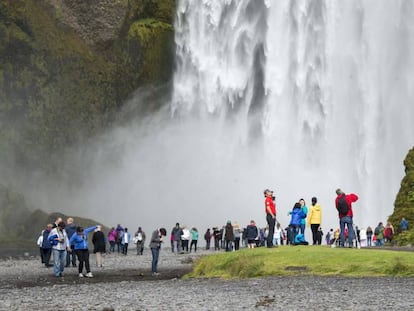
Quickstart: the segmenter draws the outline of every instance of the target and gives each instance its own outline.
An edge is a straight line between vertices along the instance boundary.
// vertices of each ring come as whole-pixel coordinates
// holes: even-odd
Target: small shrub
[[[391,264],[391,265],[386,271],[388,274],[396,276],[399,275],[404,275],[409,271],[409,267],[406,264],[402,263],[400,258],[395,258],[395,262]]]

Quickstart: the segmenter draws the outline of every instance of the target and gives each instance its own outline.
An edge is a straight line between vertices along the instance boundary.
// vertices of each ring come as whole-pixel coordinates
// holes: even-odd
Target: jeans
[[[122,245],[120,241],[117,241],[115,245],[116,245],[117,249],[117,251],[119,254],[122,250]]]
[[[372,246],[372,235],[367,235],[367,246],[370,247]]]
[[[143,241],[138,241],[137,244],[137,255],[143,255],[144,243]]]
[[[266,218],[268,225],[269,229],[267,239],[267,247],[270,247],[274,244],[272,243],[274,232],[276,219],[272,217],[272,215],[271,214],[267,214]]]
[[[214,241],[215,250],[220,250],[219,239],[217,238],[215,238]]]
[[[192,250],[193,244],[194,246],[194,250],[196,253],[197,249],[197,242],[199,241],[195,240],[192,240],[190,246],[190,253]]]
[[[301,234],[305,234],[305,230],[306,224],[305,223],[301,223],[300,226],[300,232]]]
[[[152,258],[152,265],[151,272],[153,273],[157,273],[157,268],[159,255],[160,249],[158,248],[151,248]]]
[[[66,266],[69,267],[71,262],[73,267],[77,266],[76,265],[76,255],[74,249],[74,245],[71,245],[71,250],[73,251],[69,254],[67,254],[66,259]]]
[[[177,254],[181,252],[180,247],[181,249],[181,241],[179,240],[175,240],[173,241],[174,247],[174,252]]]
[[[183,240],[181,241],[182,247],[182,251],[188,252],[189,248],[189,240]]]
[[[229,252],[233,250],[233,242],[230,240],[226,240],[226,244],[225,249],[226,252]]]
[[[115,252],[115,241],[109,241],[110,246],[109,253],[111,253]]]
[[[53,271],[55,276],[61,276],[64,270],[64,269],[66,262],[66,250],[61,250],[53,249],[52,252],[53,252],[54,266]]]
[[[129,243],[126,243],[122,244],[122,254],[127,255],[128,247]]]
[[[289,236],[289,240],[291,245],[295,245],[295,240],[296,236],[299,232],[300,228],[300,225],[290,225],[289,228],[290,232]]]
[[[352,217],[348,216],[345,216],[340,219],[340,246],[343,247],[344,247],[345,243],[345,237],[344,239],[345,229],[345,225],[347,225],[348,231],[348,246],[351,247],[352,247],[353,244],[352,243],[354,236],[353,225],[353,221]]]

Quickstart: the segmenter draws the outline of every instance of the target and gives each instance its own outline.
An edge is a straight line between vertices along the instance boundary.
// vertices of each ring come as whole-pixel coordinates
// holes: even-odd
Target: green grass
[[[356,249],[303,246],[290,247],[285,246],[273,249],[262,248],[250,249],[244,249],[236,252],[224,253],[219,253],[202,257],[197,261],[192,272],[188,274],[186,278],[196,277],[211,278],[245,278],[269,276],[283,276],[306,275],[331,276],[368,277],[388,276],[409,277],[414,277],[414,252],[393,251],[370,249]]]

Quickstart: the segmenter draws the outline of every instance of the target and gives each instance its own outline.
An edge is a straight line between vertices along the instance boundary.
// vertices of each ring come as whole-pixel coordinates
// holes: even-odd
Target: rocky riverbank
[[[94,264],[95,257],[91,255],[91,264],[94,278],[78,278],[77,268],[66,268],[63,279],[54,277],[51,268],[42,267],[39,258],[30,257],[18,259],[12,258],[0,261],[0,310],[168,310],[301,310],[375,310],[379,308],[409,310],[414,309],[414,278],[356,278],[299,276],[295,277],[272,277],[260,279],[230,280],[210,279],[196,279],[184,280],[180,277],[191,270],[193,260],[206,252],[178,255],[171,254],[168,250],[162,250],[159,265],[160,277],[150,276],[151,255],[148,251],[142,256],[136,256],[132,251],[126,256],[118,254],[106,255],[104,268],[97,268]]]

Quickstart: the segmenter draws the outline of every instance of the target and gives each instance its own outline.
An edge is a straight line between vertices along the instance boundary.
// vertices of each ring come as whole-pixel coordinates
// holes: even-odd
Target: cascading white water
[[[234,196],[241,196],[253,208],[253,197],[264,187],[274,187],[277,192],[279,207],[285,212],[302,196],[309,202],[312,195],[318,196],[331,227],[336,222],[333,207],[334,192],[337,187],[360,195],[360,200],[355,206],[355,219],[357,224],[366,225],[384,221],[393,209],[393,203],[404,171],[402,161],[414,142],[414,53],[414,4],[410,1],[282,1],[241,0],[237,1],[183,0],[178,2],[176,28],[177,62],[172,103],[173,116],[179,115],[183,122],[199,123],[206,136],[213,134],[212,153],[218,148],[228,150],[224,153],[234,159],[237,171],[244,171],[249,182],[236,183],[241,187]],[[199,165],[211,174],[232,175],[235,167],[231,165],[215,172],[214,161],[225,161],[208,155],[199,159]],[[242,204],[238,211],[244,215],[248,214]],[[215,133],[225,130],[222,139]],[[230,188],[237,191],[237,186],[233,183]],[[208,196],[214,193],[203,193]]]
[[[148,232],[159,226],[170,228],[177,222],[204,230],[208,227],[223,225],[228,219],[246,225],[252,218],[262,227],[265,223],[262,191],[269,186],[276,191],[279,220],[285,227],[288,223],[288,212],[300,197],[309,203],[312,196],[318,197],[323,209],[323,227],[325,231],[339,224],[333,204],[336,187],[360,195],[360,200],[355,205],[355,221],[359,226],[373,225],[386,219],[393,209],[393,203],[404,173],[402,161],[414,142],[414,4],[411,0],[377,1],[350,0],[344,1],[278,0],[181,0],[177,4],[176,33],[176,70],[174,75],[171,105],[144,120],[115,129],[88,145],[81,147],[78,154],[62,160],[64,174],[57,179],[42,184],[39,177],[25,189],[26,198],[36,207],[97,219],[108,225],[123,224],[135,230],[140,225]],[[146,102],[145,97],[136,96],[136,102]]]

